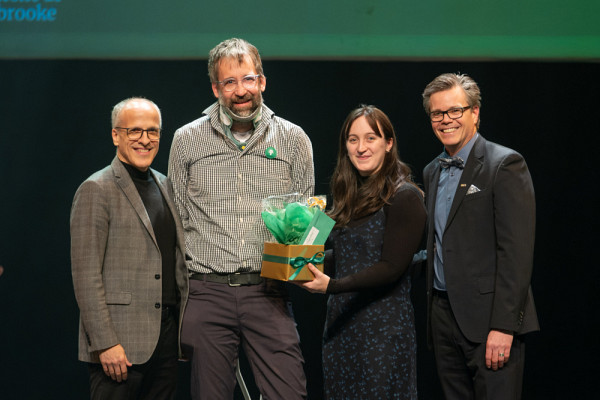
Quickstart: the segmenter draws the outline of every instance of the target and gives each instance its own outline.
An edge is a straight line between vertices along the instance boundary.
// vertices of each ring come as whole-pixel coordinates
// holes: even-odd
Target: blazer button
[[[155,277],[156,280],[160,279],[160,274],[156,274]]]
[[[160,309],[161,305],[160,303],[156,303],[155,306],[156,309]]]

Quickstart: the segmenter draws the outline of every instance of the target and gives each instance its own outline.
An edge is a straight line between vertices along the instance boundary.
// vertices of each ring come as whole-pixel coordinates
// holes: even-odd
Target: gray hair
[[[476,82],[472,78],[465,74],[455,73],[445,73],[437,77],[427,85],[422,95],[423,97],[423,105],[426,113],[430,113],[430,97],[435,93],[452,89],[457,86],[462,88],[465,94],[469,106],[481,108],[481,97],[480,90]],[[477,119],[477,128],[479,130],[480,118]]]
[[[244,57],[248,55],[252,61],[257,74],[264,75],[260,56],[257,48],[245,40],[237,38],[231,38],[220,43],[209,52],[208,67],[208,71],[211,83],[214,83],[218,81],[218,69],[221,59],[226,58],[236,58],[240,64],[244,61]]]
[[[152,101],[148,99],[141,97],[132,97],[121,101],[114,106],[111,115],[111,124],[112,128],[116,128],[120,114],[123,110],[130,102],[137,101],[144,101],[149,103],[153,105],[156,109],[159,115],[160,127],[162,127],[162,119],[161,112],[158,106]]]

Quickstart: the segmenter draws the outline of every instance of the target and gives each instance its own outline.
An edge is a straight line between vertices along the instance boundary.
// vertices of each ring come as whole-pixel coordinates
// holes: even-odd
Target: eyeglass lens
[[[245,89],[250,89],[254,88],[257,82],[258,75],[248,75],[243,77],[241,81],[242,85]],[[229,91],[227,92],[234,91],[238,86],[238,81],[234,79],[229,79],[222,82],[224,90]]]
[[[160,139],[160,130],[152,129],[145,130],[139,129],[129,129],[128,128],[127,133],[128,138],[133,140],[137,140],[141,138],[144,132],[146,132],[150,140],[156,140]]]
[[[442,111],[438,111],[430,113],[430,115],[431,121],[436,122],[442,121],[444,118],[444,114],[447,114],[450,119],[457,119],[462,117],[463,113],[463,111],[467,109],[468,108],[454,108],[443,112]]]

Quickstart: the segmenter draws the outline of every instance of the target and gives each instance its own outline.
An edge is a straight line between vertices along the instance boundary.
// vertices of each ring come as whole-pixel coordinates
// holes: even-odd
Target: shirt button
[[[156,280],[160,279],[160,274],[156,274],[155,277],[155,279],[158,279]]]
[[[155,303],[155,307],[156,309],[160,309],[161,305],[160,303]]]

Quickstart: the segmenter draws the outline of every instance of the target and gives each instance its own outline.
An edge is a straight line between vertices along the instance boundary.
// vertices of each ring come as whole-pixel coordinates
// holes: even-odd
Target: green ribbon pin
[[[273,147],[269,147],[265,150],[265,154],[267,158],[272,159],[276,157],[277,156],[277,152],[275,148]]]

